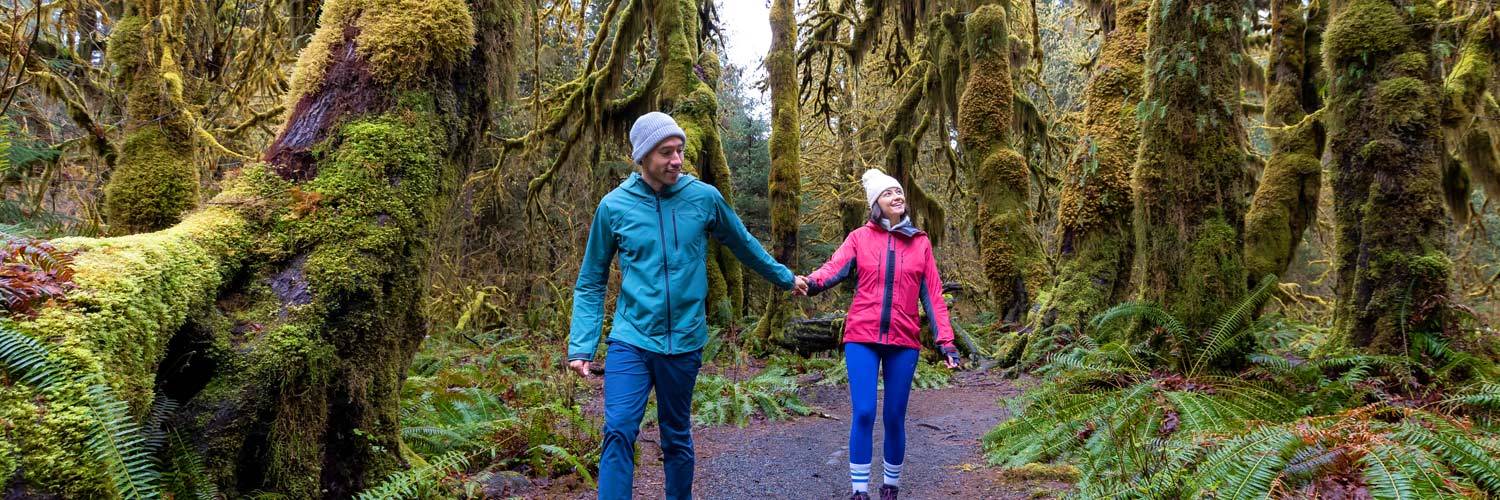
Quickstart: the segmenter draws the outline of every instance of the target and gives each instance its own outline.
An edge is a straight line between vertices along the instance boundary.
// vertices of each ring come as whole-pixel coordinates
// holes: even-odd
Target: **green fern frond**
[[[85,396],[93,413],[100,425],[99,429],[90,435],[86,445],[91,455],[101,459],[121,497],[129,499],[141,499],[157,498],[159,494],[157,487],[160,475],[159,471],[141,430],[129,413],[128,405],[114,396],[113,391],[106,385],[101,383],[88,386]]]
[[[1130,319],[1139,319],[1156,326],[1163,328],[1180,345],[1187,345],[1189,335],[1185,326],[1176,318],[1156,304],[1145,302],[1127,302],[1112,307],[1094,318],[1093,326],[1096,331],[1100,331],[1105,326],[1117,320]]]
[[[20,382],[41,389],[48,389],[68,381],[63,371],[48,361],[49,350],[40,342],[25,335],[9,329],[0,328],[0,367],[18,378]]]
[[[1218,317],[1209,331],[1208,336],[1189,370],[1189,374],[1195,374],[1217,361],[1248,333],[1244,327],[1254,313],[1269,296],[1276,284],[1275,275],[1268,275],[1261,279],[1260,284],[1233,307]]]
[[[361,500],[396,500],[422,497],[424,492],[435,486],[436,481],[450,474],[468,467],[470,458],[466,453],[456,451],[448,453],[429,461],[428,465],[391,474],[375,487],[360,493],[357,498]]]

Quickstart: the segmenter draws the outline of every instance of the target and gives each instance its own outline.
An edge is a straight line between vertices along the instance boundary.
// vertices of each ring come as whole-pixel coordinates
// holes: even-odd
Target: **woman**
[[[877,368],[882,373],[885,386],[883,462],[884,483],[880,489],[881,500],[896,499],[905,448],[904,418],[920,347],[918,305],[922,305],[948,368],[957,368],[959,361],[931,245],[925,233],[913,226],[906,212],[904,193],[897,180],[875,169],[868,170],[861,178],[870,208],[869,222],[851,232],[826,264],[807,277],[807,295],[814,295],[833,286],[853,274],[858,284],[845,321],[844,344],[852,407],[849,453],[852,500],[867,500],[872,454],[872,438],[877,391]]]

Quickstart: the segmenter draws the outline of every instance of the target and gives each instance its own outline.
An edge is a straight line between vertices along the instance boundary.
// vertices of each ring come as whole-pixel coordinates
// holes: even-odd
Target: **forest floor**
[[[809,385],[800,391],[804,401],[815,408],[814,415],[779,421],[756,420],[744,429],[731,425],[695,429],[694,438],[697,458],[694,495],[703,498],[737,498],[830,499],[849,497],[847,450],[849,406],[846,386]],[[1020,394],[1020,388],[991,373],[957,372],[952,385],[945,388],[913,391],[907,418],[907,450],[902,479],[902,499],[943,498],[1029,499],[1055,497],[1070,485],[1054,481],[1009,479],[983,458],[980,438],[1009,414],[998,402]],[[641,452],[635,480],[635,497],[646,499],[663,498],[663,477],[656,428],[644,428],[640,436]],[[522,494],[529,498],[594,499],[595,493],[570,478],[539,485]],[[877,416],[873,462],[879,463],[883,424]],[[879,464],[871,472],[874,482],[880,477]]]

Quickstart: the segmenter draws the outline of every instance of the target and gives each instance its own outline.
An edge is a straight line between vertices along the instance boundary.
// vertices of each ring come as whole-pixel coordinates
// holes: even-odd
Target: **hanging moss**
[[[1408,6],[1380,0],[1363,0],[1336,7],[1331,13],[1324,58],[1333,79],[1329,94],[1329,143],[1335,200],[1337,295],[1335,327],[1347,344],[1381,354],[1405,353],[1407,332],[1439,330],[1451,271],[1445,255],[1448,228],[1443,209],[1440,128],[1441,106],[1437,75],[1425,61],[1435,8],[1424,0]]]
[[[1077,153],[1067,165],[1058,208],[1059,274],[1042,314],[1043,327],[1058,323],[1081,328],[1087,320],[1114,303],[1122,301],[1128,288],[1131,254],[1130,212],[1131,208],[1130,176],[1140,139],[1136,110],[1144,93],[1142,61],[1146,50],[1146,2],[1117,3],[1113,17],[1100,25],[1114,25],[1101,42],[1096,70],[1084,90],[1085,107]]]
[[[1489,87],[1494,74],[1493,70],[1500,47],[1500,13],[1485,16],[1470,26],[1468,33],[1459,49],[1459,56],[1452,70],[1445,79],[1443,91],[1445,96],[1443,122],[1450,127],[1466,125],[1481,107],[1481,98]]]
[[[1021,321],[1030,307],[1033,295],[1047,274],[1027,205],[1029,198],[1029,171],[1024,157],[1012,150],[1008,141],[1013,102],[1005,10],[998,5],[979,7],[967,17],[965,41],[970,60],[970,69],[958,109],[959,138],[967,155],[977,160],[973,166],[979,202],[977,229],[982,263],[996,307],[1006,321]]]
[[[1199,331],[1244,294],[1247,286],[1243,265],[1241,229],[1245,211],[1244,195],[1248,192],[1244,130],[1240,118],[1240,82],[1244,31],[1242,3],[1231,1],[1203,0],[1184,3],[1153,2],[1148,20],[1149,43],[1146,60],[1146,93],[1138,110],[1143,135],[1133,176],[1133,226],[1136,253],[1132,281],[1141,299],[1159,303],[1192,330]]]

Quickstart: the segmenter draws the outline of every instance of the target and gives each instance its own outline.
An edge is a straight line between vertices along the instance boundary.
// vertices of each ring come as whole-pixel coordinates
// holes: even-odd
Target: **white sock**
[[[853,492],[868,492],[868,487],[870,476],[871,464],[867,463],[863,464],[859,464],[849,463],[850,470],[851,484]]]
[[[883,460],[883,484],[895,487],[899,487],[900,476],[902,467],[902,464],[892,464]]]

